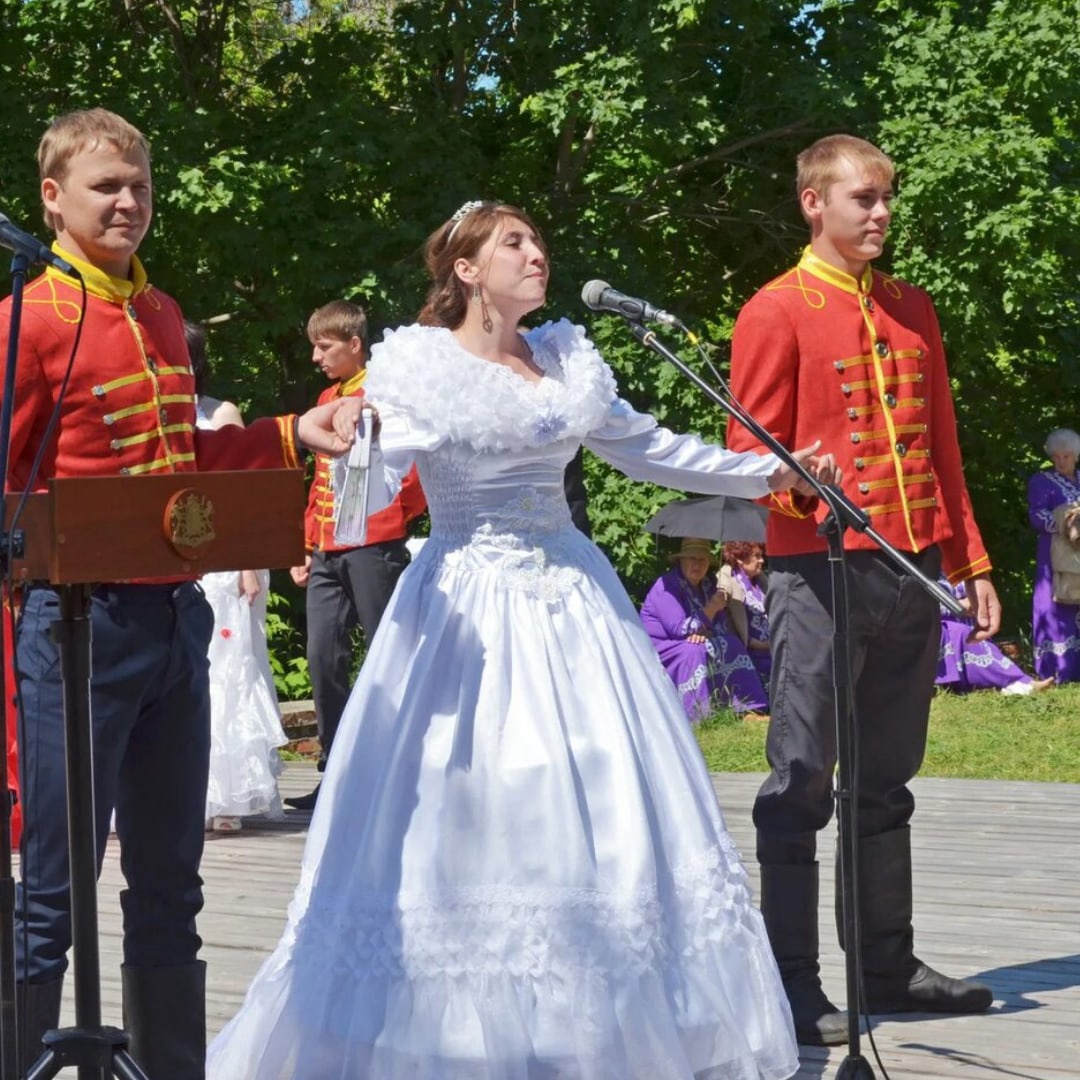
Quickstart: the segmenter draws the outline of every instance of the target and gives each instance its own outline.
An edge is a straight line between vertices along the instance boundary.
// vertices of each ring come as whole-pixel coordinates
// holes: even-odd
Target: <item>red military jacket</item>
[[[821,260],[807,248],[798,265],[761,288],[741,309],[734,331],[730,389],[746,410],[785,446],[796,450],[821,439],[822,452],[832,452],[843,471],[843,492],[870,516],[872,528],[901,551],[918,552],[933,544],[941,545],[944,570],[953,583],[991,569],[974,517],[962,470],[955,417],[942,340],[932,301],[924,291],[868,267],[860,280]],[[827,545],[816,529],[828,510],[819,500],[785,493],[771,496],[766,547],[770,556],[826,551]],[[759,442],[736,420],[728,424],[728,446],[735,451],[757,448]],[[866,535],[848,529],[844,546],[850,550],[870,550],[877,545]]]
[[[305,541],[308,550],[339,551],[349,549],[334,542],[334,495],[332,485],[333,458],[317,453],[314,478],[311,485],[305,516]],[[368,519],[365,545],[402,539],[407,535],[408,523],[426,510],[426,500],[415,466],[404,477],[401,489],[393,501]],[[349,379],[326,388],[317,399],[320,406],[339,397],[354,396],[363,397],[362,385],[366,374],[366,368]]]
[[[299,467],[291,416],[258,420],[246,428],[228,427],[214,431],[196,429],[195,387],[178,304],[148,284],[143,264],[133,257],[131,280],[118,279],[54,246],[82,274],[88,292],[85,314],[81,315],[82,293],[77,279],[50,267],[25,288],[15,383],[8,480],[11,491],[43,490],[51,478],[238,468]],[[0,358],[6,358],[12,304],[9,298],[0,303]],[[62,393],[63,400],[58,423],[46,438],[51,415]],[[31,477],[32,460],[43,445],[43,455],[37,475]],[[69,379],[66,375],[81,320],[82,328]]]

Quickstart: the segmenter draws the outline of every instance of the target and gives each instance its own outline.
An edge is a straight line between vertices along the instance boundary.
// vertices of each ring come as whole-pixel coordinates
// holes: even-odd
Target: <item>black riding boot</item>
[[[977,1013],[987,1010],[994,1000],[990,988],[980,983],[946,977],[918,959],[913,952],[912,870],[909,827],[905,827],[874,836],[861,838],[858,843],[858,895],[862,944],[861,957],[868,1012],[877,1014],[902,1012]],[[843,947],[844,937],[838,871],[836,913],[839,938]]]
[[[818,863],[805,864],[761,864],[761,908],[771,945],[791,1008],[798,1042],[805,1045],[826,1046],[847,1043],[847,1015],[830,1003],[823,990],[819,975],[818,893],[819,887]]]
[[[20,981],[16,985],[16,1022],[19,1032],[17,1052],[18,1076],[22,1077],[44,1052],[42,1038],[47,1031],[59,1028],[63,981],[63,977],[44,983],[25,983]]]
[[[188,964],[166,967],[148,967],[122,966],[123,1014],[125,1027],[130,1036],[130,1053],[150,1080],[204,1080],[206,1048],[205,997],[205,962],[196,961]]]

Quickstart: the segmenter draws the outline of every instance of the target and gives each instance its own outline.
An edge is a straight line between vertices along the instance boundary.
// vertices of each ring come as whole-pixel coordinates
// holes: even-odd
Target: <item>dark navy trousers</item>
[[[100,873],[113,808],[126,888],[121,894],[124,963],[140,967],[169,966],[193,962],[201,945],[195,923],[203,902],[199,865],[203,849],[209,750],[209,692],[207,652],[213,623],[211,610],[198,584],[190,582],[177,585],[104,585],[93,590],[91,612],[91,709],[97,869]],[[26,587],[16,634],[16,653],[22,702],[19,749],[21,787],[24,818],[15,935],[19,978],[41,983],[60,977],[66,968],[71,936],[62,689],[58,651],[50,630],[60,614],[59,597],[51,587],[36,584]],[[29,946],[24,949],[24,917]]]

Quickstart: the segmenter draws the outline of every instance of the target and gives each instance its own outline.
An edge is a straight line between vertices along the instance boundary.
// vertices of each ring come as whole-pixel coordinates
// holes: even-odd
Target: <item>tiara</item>
[[[482,200],[466,201],[449,219],[453,223],[447,238],[448,243],[452,237],[458,226],[470,213],[483,207],[486,203]]]

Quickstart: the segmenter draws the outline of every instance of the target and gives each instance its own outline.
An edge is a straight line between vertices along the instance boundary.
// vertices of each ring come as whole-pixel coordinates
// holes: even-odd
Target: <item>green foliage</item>
[[[1049,427],[1072,423],[1078,381],[1077,98],[1078,0],[996,0],[983,4],[918,0],[729,0],[533,0],[381,0],[207,5],[185,0],[123,5],[105,0],[0,0],[0,207],[31,230],[39,215],[33,147],[53,114],[97,103],[116,109],[148,132],[154,147],[156,222],[143,251],[154,281],[211,329],[212,389],[252,414],[303,408],[323,388],[302,329],[312,308],[338,295],[368,306],[375,337],[418,311],[426,287],[418,253],[426,235],[466,199],[495,196],[522,204],[542,223],[556,260],[546,317],[569,315],[588,324],[631,401],[672,427],[717,436],[724,426],[711,405],[632,339],[618,320],[585,316],[577,296],[582,282],[598,276],[675,310],[723,355],[735,311],[753,290],[793,260],[806,235],[792,196],[794,154],[819,134],[846,128],[882,142],[901,166],[891,266],[933,293],[942,315],[973,499],[1005,589],[1010,630],[1025,622],[1033,542],[1025,521],[1023,484]],[[628,483],[593,458],[586,464],[596,536],[637,594],[654,572],[652,540],[640,528],[669,493]]]
[[[928,745],[921,776],[1063,782],[1080,783],[1080,727],[1075,720],[1080,706],[1080,685],[1070,684],[1027,697],[1007,696],[985,690],[958,696],[939,690],[932,704]],[[722,710],[696,728],[699,744],[711,771],[762,772],[768,769],[764,748],[767,724],[742,721],[729,710]]]
[[[299,627],[288,597],[271,589],[267,599],[266,629],[271,668],[279,701],[308,700],[311,696],[311,685],[302,632]]]

